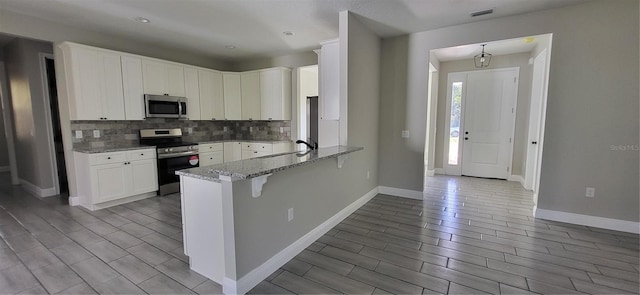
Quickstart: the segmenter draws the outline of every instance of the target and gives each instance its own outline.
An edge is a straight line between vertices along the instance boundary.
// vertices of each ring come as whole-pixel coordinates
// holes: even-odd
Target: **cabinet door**
[[[125,120],[141,120],[145,119],[144,104],[144,97],[143,80],[141,59],[136,57],[124,56],[121,57],[122,71],[122,77],[124,97]]]
[[[220,72],[204,70],[199,70],[198,73],[200,89],[201,105],[201,118],[204,120],[221,120],[225,119],[224,99],[223,82],[223,76]]]
[[[321,120],[339,120],[340,106],[340,82],[339,59],[339,41],[323,44],[320,55],[319,73],[320,79],[320,92],[319,103]]]
[[[70,120],[99,120],[103,118],[101,104],[102,80],[102,76],[100,56],[98,51],[79,47],[72,47],[69,49],[72,77],[70,82],[74,92],[70,97]]]
[[[185,80],[184,67],[177,65],[170,64],[166,64],[167,82],[167,90],[169,95],[182,97],[186,96],[185,87]]]
[[[223,158],[224,162],[229,162],[242,160],[242,149],[241,142],[225,142],[224,145],[224,156]]]
[[[291,71],[287,69],[277,68],[260,71],[260,78],[261,116],[263,120],[291,120]]]
[[[128,185],[127,183],[132,180],[125,174],[126,166],[123,162],[118,163],[91,166],[90,170],[91,174],[92,189],[94,198],[94,204],[121,198],[128,196],[127,191]]]
[[[241,73],[241,90],[242,112],[242,120],[261,120],[261,109],[260,86],[260,72],[254,72]]]
[[[199,81],[198,74],[198,70],[194,68],[185,67],[184,70],[185,90],[187,101],[187,118],[190,120],[201,120],[201,108],[200,106],[201,102]]]
[[[168,92],[167,83],[168,75],[166,67],[164,64],[158,62],[147,60],[142,60],[143,82],[143,88],[145,94],[149,94],[160,95],[169,94]]]
[[[253,158],[259,152],[247,150],[242,150],[241,155],[241,159],[244,160]]]
[[[147,159],[145,160],[138,160],[129,162],[130,164],[126,165],[127,172],[130,173],[130,186],[127,192],[127,196],[131,196],[151,192],[158,190],[157,165],[156,159]]]
[[[224,102],[225,115],[225,119],[230,120],[241,120],[242,114],[241,91],[240,74],[236,73],[223,73]]]
[[[121,60],[119,55],[104,52],[100,54],[100,60],[102,64],[102,77],[103,85],[101,95],[103,117],[108,120],[124,120],[125,116],[122,73]]]

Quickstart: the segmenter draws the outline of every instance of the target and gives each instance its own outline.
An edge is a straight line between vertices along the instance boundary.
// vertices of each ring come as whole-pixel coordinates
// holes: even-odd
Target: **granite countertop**
[[[220,176],[225,176],[229,177],[233,180],[249,179],[303,165],[315,162],[323,159],[335,157],[362,150],[364,147],[338,146],[331,147],[321,148],[306,153],[296,152],[265,156],[256,158],[214,165],[194,168],[176,171],[176,174],[215,182],[220,182]]]
[[[202,144],[216,143],[235,142],[246,142],[265,143],[291,143],[294,141],[290,140],[213,140],[211,141],[200,141],[197,143]]]
[[[155,151],[155,146],[142,145],[136,144],[131,144],[127,145],[109,146],[95,147],[87,146],[73,147],[73,151],[77,152],[86,153],[95,153],[116,152],[143,149],[154,149]]]

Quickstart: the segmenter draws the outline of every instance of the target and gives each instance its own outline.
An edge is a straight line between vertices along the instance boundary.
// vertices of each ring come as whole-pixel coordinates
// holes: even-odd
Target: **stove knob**
[[[190,146],[189,145],[188,150],[193,150],[193,148],[194,147]]]
[[[169,149],[164,149],[164,152],[169,152]]]
[[[171,148],[168,150],[171,152],[174,150]]]

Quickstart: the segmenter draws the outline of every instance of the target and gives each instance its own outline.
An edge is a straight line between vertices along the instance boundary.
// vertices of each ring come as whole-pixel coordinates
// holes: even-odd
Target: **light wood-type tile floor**
[[[495,180],[439,176],[426,179],[427,190],[423,201],[378,195],[253,289],[250,293],[339,293],[368,294],[377,293],[420,294],[424,293],[463,294],[497,293],[514,294],[544,293],[639,294],[639,235],[535,219],[531,215],[531,195],[517,183]],[[39,199],[8,183],[6,173],[0,175],[0,294],[44,294],[51,293],[74,294],[216,294],[221,292],[221,286],[188,269],[188,258],[183,254],[179,195],[156,197],[94,212],[66,205],[64,198],[55,197]]]

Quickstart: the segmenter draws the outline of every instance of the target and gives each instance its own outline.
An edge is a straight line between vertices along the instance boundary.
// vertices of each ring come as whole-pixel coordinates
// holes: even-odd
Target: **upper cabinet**
[[[186,96],[185,89],[184,67],[171,63],[144,59],[142,61],[143,83],[145,94],[165,95],[178,96],[182,97]]]
[[[223,83],[225,119],[230,120],[241,120],[242,118],[241,86],[241,79],[239,73],[223,72]]]
[[[203,120],[225,120],[225,109],[223,83],[223,73],[216,71],[199,69],[198,72],[200,104],[200,118]]]
[[[121,58],[124,101],[125,119],[128,120],[145,120],[144,101],[144,95],[141,60],[140,58],[131,56],[122,56]]]
[[[185,96],[187,99],[187,120],[201,120],[201,101],[199,79],[198,72],[200,71],[196,68],[190,67],[184,67],[184,74]]]
[[[241,120],[261,120],[261,84],[260,79],[261,75],[259,71],[252,71],[250,72],[245,72],[241,73],[241,90],[242,112]]]
[[[319,60],[319,99],[320,117],[324,120],[339,120],[340,108],[340,82],[339,59],[339,44],[338,39],[333,40],[322,43]]]
[[[120,55],[94,48],[67,43],[62,43],[60,47],[64,58],[64,68],[70,115],[70,120],[125,120],[125,115],[123,89],[122,68]]]
[[[260,77],[261,119],[264,120],[291,120],[291,70],[284,68],[272,68],[274,69],[260,70]]]

